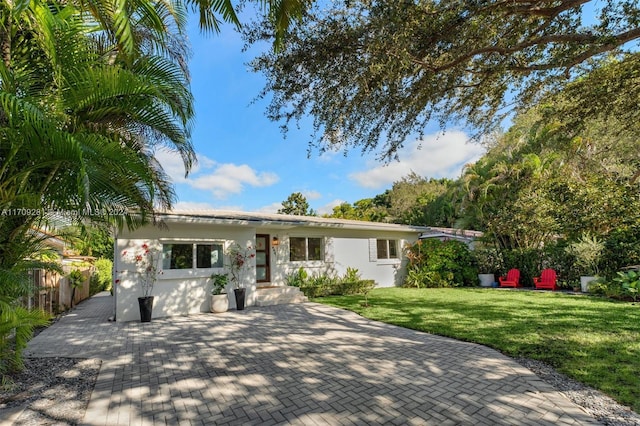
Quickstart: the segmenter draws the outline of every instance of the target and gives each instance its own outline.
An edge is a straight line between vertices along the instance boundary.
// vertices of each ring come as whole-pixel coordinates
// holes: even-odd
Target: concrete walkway
[[[112,297],[105,293],[84,302],[30,342],[26,356],[59,356],[103,359],[103,363],[84,420],[87,425],[158,425],[163,424],[234,425],[238,424],[347,425],[393,424],[402,425],[581,425],[598,423],[581,409],[518,363],[486,347],[413,331],[368,320],[349,312],[313,303],[255,308],[224,313],[155,319],[150,323],[115,323],[106,321],[112,314]]]

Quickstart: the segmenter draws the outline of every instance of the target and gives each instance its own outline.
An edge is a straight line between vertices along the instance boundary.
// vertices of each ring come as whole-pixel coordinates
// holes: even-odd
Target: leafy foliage
[[[494,274],[494,275],[504,270],[504,263],[502,255],[498,249],[482,245],[477,245],[471,252],[474,264],[477,268],[479,273]]]
[[[21,296],[28,296],[32,289],[28,270],[33,268],[49,266],[45,263],[34,261],[24,261],[8,269],[0,269],[0,377],[4,382],[4,373],[22,369],[23,364],[22,359],[22,352],[36,327],[43,326],[48,323],[48,315],[39,310],[27,310],[21,306],[20,301]],[[61,272],[58,266],[56,271]]]
[[[574,256],[577,266],[580,268],[583,275],[594,276],[598,274],[600,264],[605,244],[596,237],[585,233],[579,240],[573,243],[567,248],[568,252]]]
[[[67,240],[71,240],[74,249],[81,255],[113,260],[114,250],[114,239],[111,237],[110,232],[105,226],[95,223],[88,225],[82,222],[78,227],[63,231],[61,236]]]
[[[110,291],[112,287],[112,283],[113,263],[110,259],[103,258],[97,259],[94,263],[95,271],[92,277],[92,283],[95,282],[91,291],[91,295],[101,291]]]
[[[625,272],[619,271],[613,281],[619,284],[622,288],[623,293],[631,296],[635,302],[640,294],[640,274],[636,271],[627,271]]]
[[[332,214],[327,217],[372,221],[432,226],[452,226],[457,218],[453,201],[448,191],[453,187],[454,183],[451,179],[426,179],[413,172],[392,184],[392,188],[372,198],[362,199],[350,204],[345,202],[333,208]]]
[[[219,295],[225,293],[226,287],[229,281],[228,274],[223,274],[215,273],[210,276],[212,282],[211,295]]]
[[[5,296],[0,296],[0,376],[4,377],[6,373],[19,370],[23,368],[22,352],[26,347],[28,341],[31,337],[35,328],[41,326],[48,324],[48,315],[39,310],[28,310],[15,304],[15,302]]]
[[[483,130],[490,129],[516,105],[521,109],[532,106],[546,93],[554,93],[602,66],[613,56],[623,65],[637,59],[635,41],[640,37],[638,4],[635,0],[579,1],[574,0],[514,2],[492,1],[472,2],[424,0],[409,2],[382,0],[355,0],[333,3],[331,8],[323,4],[304,16],[303,22],[291,32],[289,42],[284,49],[259,56],[252,64],[254,69],[265,74],[268,81],[262,95],[272,97],[267,112],[271,119],[284,122],[285,129],[290,122],[313,116],[315,132],[310,144],[329,150],[360,148],[363,152],[379,149],[381,158],[391,159],[410,135],[421,134],[430,121],[437,120],[442,128],[455,117]],[[596,116],[602,102],[588,102],[589,99],[624,98],[626,86],[636,91],[637,67],[632,65],[628,70],[599,76],[600,84],[578,83],[577,92],[592,94],[579,106],[580,114]],[[261,25],[246,32],[249,43],[269,38]],[[623,108],[632,115],[637,109],[632,96]]]
[[[280,214],[286,214],[304,216],[315,216],[315,212],[310,208],[305,196],[301,192],[296,192],[291,194],[286,200],[282,202],[282,208],[277,211]]]
[[[417,287],[437,287],[468,286],[477,285],[477,269],[472,266],[473,262],[472,256],[466,244],[455,240],[443,241],[435,239],[423,239],[416,242],[406,248],[406,255],[409,261],[407,272],[408,276],[404,286]]]
[[[249,267],[248,262],[256,256],[253,246],[242,247],[239,243],[234,243],[228,248],[227,253],[229,260],[229,269],[231,276],[230,278],[235,288],[238,289],[243,288],[245,284],[243,278],[245,270]]]
[[[343,295],[366,294],[375,287],[375,281],[362,279],[357,269],[348,267],[345,275],[341,277],[331,274],[326,273],[309,276],[307,272],[302,268],[290,274],[285,278],[288,285],[299,287],[302,292],[309,298],[325,297],[331,295]]]
[[[8,368],[21,366],[20,354],[33,327],[43,322],[41,312],[27,312],[15,304],[25,292],[26,271],[44,254],[42,241],[53,236],[33,230],[54,229],[60,222],[84,225],[89,221],[134,227],[151,220],[156,208],[169,208],[174,200],[173,188],[167,175],[153,155],[158,148],[177,152],[182,157],[187,173],[196,159],[190,140],[193,100],[189,85],[186,27],[187,5],[199,8],[201,28],[218,30],[218,18],[238,24],[231,0],[189,0],[185,3],[135,0],[116,2],[24,2],[0,4],[0,167],[0,290],[0,374]],[[306,4],[303,0],[266,0],[259,2],[267,12],[279,46],[289,26],[300,17]],[[90,255],[94,242],[79,248]],[[95,251],[111,256],[103,246]]]

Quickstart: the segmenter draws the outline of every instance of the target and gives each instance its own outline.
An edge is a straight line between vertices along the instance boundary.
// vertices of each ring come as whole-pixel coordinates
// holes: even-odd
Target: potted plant
[[[580,279],[582,292],[588,292],[589,283],[597,279],[599,270],[599,265],[604,249],[604,243],[595,236],[587,234],[583,234],[580,240],[570,245],[567,249],[575,258],[576,265],[579,270],[581,275]]]
[[[142,296],[138,297],[141,322],[150,322],[152,317],[152,312],[154,296],[152,294],[154,285],[157,279],[158,271],[159,252],[151,247],[145,242],[141,247],[141,249],[129,254],[125,251],[122,253],[124,258],[132,260],[135,265],[140,276],[140,283],[142,291]]]
[[[478,247],[471,252],[476,264],[478,272],[478,278],[482,287],[491,287],[496,280],[495,277],[495,272],[499,270],[502,263],[500,252],[496,248],[482,247]]]
[[[215,273],[210,276],[212,283],[210,307],[211,312],[216,313],[222,313],[228,311],[228,299],[226,291],[226,287],[228,283],[228,276],[225,274],[221,274]]]
[[[245,296],[246,290],[242,279],[244,271],[247,268],[249,260],[255,257],[252,247],[242,248],[239,244],[235,243],[228,248],[228,253],[231,277],[231,280],[234,286],[234,292],[237,310],[243,310],[245,305]]]
[[[571,289],[575,292],[580,292],[581,290],[581,284],[579,281],[575,280],[571,280],[568,285],[569,285]]]

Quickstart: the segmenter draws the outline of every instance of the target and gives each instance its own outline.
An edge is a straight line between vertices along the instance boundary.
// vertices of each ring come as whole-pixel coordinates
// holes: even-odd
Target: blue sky
[[[265,116],[267,101],[252,103],[264,85],[264,76],[249,71],[247,64],[255,55],[257,49],[242,53],[243,40],[231,27],[224,27],[221,34],[202,36],[197,27],[197,21],[192,17],[189,34],[193,54],[190,66],[196,111],[192,140],[199,161],[186,180],[181,160],[177,156],[164,152],[158,152],[157,157],[174,182],[178,199],[176,209],[224,209],[250,211],[275,212],[292,192],[302,192],[312,208],[320,213],[330,213],[333,207],[345,201],[350,203],[382,193],[395,182],[413,171],[425,177],[458,177],[464,164],[477,160],[484,150],[479,144],[466,143],[467,135],[454,129],[438,135],[437,127],[429,128],[423,141],[410,140],[399,154],[401,160],[386,165],[375,160],[375,153],[364,155],[358,150],[353,150],[345,157],[342,152],[321,155],[313,150],[308,158],[308,144],[312,126],[291,127],[285,138],[280,130],[280,123],[271,122]]]

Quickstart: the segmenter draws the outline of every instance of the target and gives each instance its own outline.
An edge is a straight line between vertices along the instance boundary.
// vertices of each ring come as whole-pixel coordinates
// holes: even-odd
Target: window
[[[305,261],[322,260],[322,238],[292,237],[290,239],[290,261]]]
[[[181,244],[163,244],[162,268],[166,270],[177,269],[190,269],[197,268],[201,269],[214,268],[223,268],[223,244],[219,243],[203,244],[179,243]]]
[[[223,248],[222,244],[196,244],[196,268],[223,268]]]
[[[163,269],[191,269],[193,266],[193,248],[192,244],[163,244]]]
[[[397,248],[397,244],[396,240],[391,240],[379,239],[376,241],[377,247],[377,259],[398,259]]]

